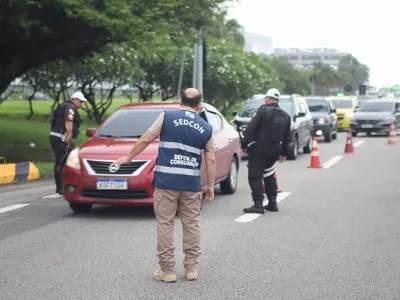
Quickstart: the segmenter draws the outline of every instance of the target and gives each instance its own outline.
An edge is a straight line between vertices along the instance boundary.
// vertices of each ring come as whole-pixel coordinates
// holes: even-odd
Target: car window
[[[126,109],[121,109],[114,112],[102,125],[96,132],[96,136],[112,137],[117,138],[127,138],[131,137],[134,138],[142,136],[155,121],[162,111],[173,110],[175,109],[151,108],[128,108]]]
[[[364,103],[363,103],[360,108],[359,111],[370,112],[392,112],[394,111],[394,107],[393,103],[389,102],[373,102],[369,101]]]
[[[216,132],[221,130],[222,128],[222,121],[221,117],[217,114],[209,112],[206,112],[206,117],[208,122],[213,128],[213,132]]]
[[[291,116],[293,116],[294,112],[293,111],[293,101],[285,100],[280,100],[279,103],[279,107]]]
[[[332,102],[335,108],[340,109],[351,109],[353,104],[352,100],[333,100]]]
[[[253,100],[252,100],[246,103],[242,109],[238,112],[238,116],[241,117],[252,117],[257,109],[264,104],[265,104],[265,99],[263,98],[259,98],[261,99]]]
[[[327,101],[323,100],[317,100],[311,99],[313,100],[307,100],[307,104],[310,111],[311,112],[329,112],[330,110],[330,108]]]

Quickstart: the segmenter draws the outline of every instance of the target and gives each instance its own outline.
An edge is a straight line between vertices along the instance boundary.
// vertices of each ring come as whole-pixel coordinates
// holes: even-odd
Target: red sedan
[[[129,104],[121,107],[108,117],[97,130],[93,128],[89,128],[86,133],[90,138],[81,146],[70,153],[63,171],[64,198],[68,201],[72,210],[77,213],[89,211],[94,204],[131,205],[152,205],[154,188],[152,186],[154,168],[158,152],[159,141],[158,139],[133,160],[130,165],[123,165],[116,169],[112,163],[117,159],[127,154],[137,140],[153,123],[161,111],[179,109],[179,102],[164,102],[156,103],[147,103]],[[238,133],[226,120],[220,112],[211,105],[204,103],[199,115],[213,126],[216,148],[216,183],[219,183],[223,194],[234,194],[237,187],[240,156],[240,142]],[[202,184],[206,186],[206,170],[205,163],[202,163]]]

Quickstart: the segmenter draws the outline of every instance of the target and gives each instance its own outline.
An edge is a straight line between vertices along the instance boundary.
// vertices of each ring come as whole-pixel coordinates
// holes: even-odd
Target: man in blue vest
[[[212,127],[197,114],[201,107],[201,94],[197,89],[189,88],[183,94],[181,100],[181,109],[162,112],[156,121],[138,141],[127,156],[116,160],[117,165],[130,163],[133,158],[140,153],[159,136],[160,142],[157,160],[154,169],[154,209],[157,221],[157,249],[160,267],[153,275],[156,280],[168,282],[176,282],[176,275],[173,240],[174,228],[174,221],[177,211],[181,220],[183,229],[183,250],[185,254],[184,264],[186,280],[197,280],[197,265],[201,253],[200,244],[200,212],[203,192],[206,194],[205,201],[211,201],[214,197],[215,168],[216,168]],[[204,189],[201,185],[201,166],[203,149],[205,154],[208,184]]]

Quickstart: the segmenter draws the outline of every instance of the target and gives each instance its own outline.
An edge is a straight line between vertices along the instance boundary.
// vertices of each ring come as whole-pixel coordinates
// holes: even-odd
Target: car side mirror
[[[359,108],[359,106],[357,106],[354,108],[354,112],[356,112]]]
[[[235,112],[232,112],[232,116],[235,117],[236,116],[238,112],[237,111],[233,111]]]
[[[96,128],[88,128],[86,131],[86,135],[87,137],[91,137],[94,136],[95,132],[96,132]]]
[[[331,113],[337,113],[337,110],[335,109],[330,110],[333,112]]]
[[[297,116],[298,117],[305,117],[306,115],[307,114],[303,112],[299,112]]]

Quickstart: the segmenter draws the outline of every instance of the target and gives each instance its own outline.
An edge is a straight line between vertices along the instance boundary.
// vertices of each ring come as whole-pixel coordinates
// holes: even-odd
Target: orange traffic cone
[[[394,122],[392,122],[390,129],[388,141],[388,144],[393,145],[397,144],[397,132]]]
[[[345,149],[344,153],[350,154],[354,153],[354,149],[352,137],[352,133],[351,128],[348,132],[348,135],[346,141]]]
[[[307,167],[309,168],[323,168],[323,166],[321,163],[318,147],[316,138],[314,135],[312,138],[312,144],[311,161],[310,166]]]
[[[278,193],[282,192],[282,191],[279,187],[277,182],[277,194]],[[277,181],[277,178],[276,171],[273,176],[276,180]]]

